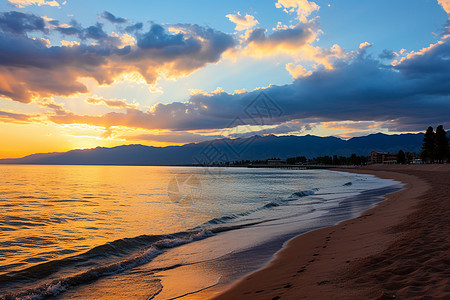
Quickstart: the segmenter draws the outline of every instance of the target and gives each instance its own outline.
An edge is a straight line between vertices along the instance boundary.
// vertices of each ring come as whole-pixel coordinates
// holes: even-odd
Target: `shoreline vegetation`
[[[220,162],[214,162],[207,164],[199,164],[199,166],[210,167],[235,167],[237,166],[255,168],[261,168],[268,167],[317,169],[324,168],[363,166],[381,163],[398,164],[420,164],[424,163],[431,164],[437,163],[442,164],[450,161],[450,138],[447,137],[447,133],[444,129],[442,125],[438,125],[435,132],[433,127],[429,126],[424,134],[423,142],[421,151],[417,154],[413,151],[404,152],[401,148],[397,153],[381,152],[374,151],[368,156],[363,155],[359,156],[354,153],[349,156],[328,155],[309,158],[305,156],[288,157],[286,160],[282,160],[278,157],[261,160],[240,160]],[[372,160],[372,154],[379,154],[393,157],[385,162],[382,158],[380,162]]]
[[[332,169],[340,171],[374,175],[378,177],[397,180],[405,183],[405,189],[395,193],[387,195],[387,199],[358,217],[338,224],[301,235],[289,241],[284,248],[279,251],[269,265],[243,278],[221,294],[215,295],[215,299],[392,299],[418,299],[427,296],[437,299],[450,299],[450,259],[449,255],[450,243],[450,222],[448,218],[450,207],[449,194],[450,164],[428,164],[426,165],[382,165],[359,167],[351,169]]]

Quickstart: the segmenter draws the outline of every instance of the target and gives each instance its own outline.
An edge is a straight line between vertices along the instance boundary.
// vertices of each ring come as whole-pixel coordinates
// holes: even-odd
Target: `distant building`
[[[412,164],[423,164],[423,161],[420,159],[414,159],[412,162]]]
[[[371,152],[371,156],[370,158],[371,164],[381,164],[396,163],[397,161],[397,154],[391,154],[387,152]]]
[[[267,160],[267,164],[270,165],[285,165],[287,164],[285,160],[269,160],[271,159]]]

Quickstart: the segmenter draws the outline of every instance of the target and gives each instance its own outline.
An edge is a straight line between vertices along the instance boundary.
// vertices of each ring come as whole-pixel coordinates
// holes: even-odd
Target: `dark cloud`
[[[60,22],[57,20],[49,20],[48,23],[54,26],[60,26]]]
[[[305,23],[300,23],[295,26],[296,27],[280,29],[275,31],[270,34],[266,34],[267,30],[261,28],[257,28],[251,31],[246,41],[248,44],[252,43],[256,45],[263,46],[267,46],[275,48],[280,46],[288,48],[296,48],[304,45],[311,41],[316,35],[315,29],[317,25],[314,23],[303,24]]]
[[[286,133],[292,129],[307,130],[306,121],[312,120],[324,122],[339,121],[364,121],[383,122],[390,130],[409,131],[418,131],[430,125],[442,124],[446,127],[450,126],[450,66],[450,42],[446,40],[420,54],[406,59],[395,67],[385,65],[363,53],[355,54],[352,59],[335,62],[333,70],[320,69],[308,77],[297,79],[291,84],[266,88],[263,92],[282,110],[281,114],[270,114],[262,104],[257,107],[264,117],[264,125],[280,125],[271,130],[260,129],[260,133]],[[168,129],[178,131],[208,129],[221,129],[235,126],[234,120],[238,118],[244,124],[255,124],[255,120],[245,113],[251,105],[259,105],[252,102],[261,94],[260,90],[248,93],[231,95],[226,93],[211,95],[193,95],[187,103],[176,102],[168,104],[158,104],[149,113],[131,109],[124,113],[112,113],[95,117],[70,115],[52,119],[56,123],[74,123],[78,122],[104,126],[125,126],[149,129]],[[299,120],[297,125],[288,122],[292,120]]]
[[[266,135],[270,134],[279,135],[294,133],[296,134],[311,130],[312,128],[308,121],[313,122],[317,120],[304,120],[300,121],[289,121],[276,126],[270,128],[266,128],[258,130],[254,130],[247,132],[240,132],[240,131],[230,134],[229,137],[236,138],[241,138],[250,137],[256,135]]]
[[[223,136],[217,135],[204,135],[187,132],[167,132],[169,133],[153,134],[142,134],[134,136],[123,136],[124,139],[132,141],[140,141],[145,140],[150,141],[170,143],[190,143],[207,141],[220,138],[223,138]]]
[[[293,28],[289,28],[275,31],[271,34],[267,36],[265,34],[265,29],[263,30],[259,29],[255,29],[250,35],[247,41],[250,42],[255,41],[259,42],[267,40],[280,43],[278,42],[289,41],[296,42],[300,39],[310,34],[308,27],[306,27],[301,22]]]
[[[107,11],[104,11],[101,16],[105,19],[111,22],[111,23],[115,23],[122,24],[120,23],[125,23],[128,21],[125,18],[119,17],[114,16],[113,14]]]
[[[90,26],[84,30],[85,34],[84,32],[86,38],[89,38],[97,40],[102,40],[108,38],[108,36],[103,30],[103,25],[99,23],[95,24],[97,25]]]
[[[29,14],[13,11],[9,12],[4,12],[0,13],[0,30],[7,33],[17,34],[22,35],[28,32],[37,31],[46,32],[44,20],[40,17],[32,14]]]
[[[0,122],[11,123],[27,123],[31,122],[33,117],[28,115],[3,111],[0,110]]]
[[[83,31],[78,28],[74,27],[58,27],[56,30],[61,33],[65,35],[76,35],[80,37],[82,36]]]
[[[84,28],[73,21],[65,33],[60,25],[56,30],[64,34],[78,36],[83,43],[72,46],[49,46],[42,40],[29,38],[25,33],[44,30],[29,14],[25,20],[21,14],[23,24],[15,25],[10,16],[3,13],[0,26],[0,95],[21,102],[29,102],[34,98],[87,92],[87,87],[78,81],[82,77],[94,78],[101,84],[110,84],[122,73],[135,71],[140,73],[149,83],[153,83],[163,73],[173,77],[188,74],[209,63],[217,62],[225,51],[235,46],[235,41],[231,35],[206,27],[188,24],[176,24],[179,33],[168,32],[162,25],[153,24],[148,32],[135,34],[137,45],[121,47],[119,38],[108,36],[100,23]],[[334,62],[332,70],[320,68],[307,77],[297,79],[291,84],[266,88],[265,92],[284,113],[278,114],[267,114],[263,125],[275,125],[272,129],[261,128],[259,133],[288,133],[290,129],[307,130],[307,120],[334,121],[364,121],[385,122],[393,130],[420,130],[429,125],[443,124],[450,127],[450,39],[448,38],[418,53],[410,55],[395,66],[387,65],[367,55],[363,49]],[[50,106],[56,113],[48,118],[55,123],[65,124],[80,123],[106,127],[121,126],[148,129],[164,129],[180,131],[229,128],[235,126],[234,120],[253,125],[255,121],[245,111],[260,94],[260,90],[248,93],[236,94],[194,95],[186,102],[176,102],[168,104],[158,104],[146,113],[130,106],[125,112],[112,112],[98,116],[83,116]],[[268,35],[264,29],[255,29],[250,33],[246,43],[255,49],[266,51],[279,47],[295,50],[313,40],[316,34],[309,23],[278,30]],[[379,57],[386,58],[393,53],[385,50]],[[141,29],[138,22],[130,32]],[[84,39],[94,39],[97,43],[93,45]],[[300,120],[298,125],[293,125],[292,120]],[[116,106],[120,103],[108,103]]]
[[[133,33],[142,29],[143,27],[143,23],[139,23],[141,22],[125,27],[125,31],[129,33]]]
[[[99,46],[91,46],[83,45],[71,47],[47,47],[44,41],[31,39],[21,36],[13,37],[0,34],[0,94],[17,101],[27,103],[34,97],[43,97],[55,95],[66,95],[87,92],[87,88],[76,80],[82,76],[88,76],[94,78],[99,82],[111,82],[107,74],[96,68],[106,64],[106,58],[112,54],[110,49]]]
[[[197,26],[183,25],[188,33],[170,34],[162,26],[154,24],[147,33],[136,36],[137,45],[122,46],[122,40],[117,36],[108,35],[100,23],[84,28],[75,21],[70,22],[70,27],[60,26],[53,29],[65,35],[78,37],[82,44],[67,46],[49,46],[45,40],[34,39],[24,34],[29,31],[36,30],[44,27],[35,22],[25,22],[19,26],[10,20],[14,13],[4,14],[0,29],[0,95],[21,102],[28,103],[34,98],[58,95],[62,96],[88,92],[87,87],[77,80],[82,77],[94,78],[99,84],[111,84],[117,76],[127,72],[140,72],[149,84],[154,83],[161,74],[174,77],[187,75],[209,63],[217,62],[223,52],[234,46],[234,39],[230,35],[208,28]],[[28,21],[38,19],[43,22],[40,18],[30,15],[25,15]],[[94,40],[95,44],[88,41]]]
[[[20,36],[16,37],[7,36],[0,34],[0,68],[5,66],[18,68],[24,71],[28,68],[35,67],[42,70],[47,69],[55,69],[69,67],[76,69],[86,69],[88,72],[91,67],[99,66],[105,62],[105,57],[111,55],[111,50],[100,46],[82,45],[74,47],[47,47],[46,43],[40,40],[35,40]],[[45,74],[40,75],[45,77]]]
[[[396,69],[400,71],[404,74],[410,77],[420,77],[424,80],[433,80],[435,75],[436,76],[448,79],[450,78],[450,37],[445,40],[432,46],[425,50],[423,50],[415,55],[410,55],[410,57],[402,62],[402,63],[396,66]],[[446,94],[449,89],[450,85],[446,84],[442,86]],[[437,85],[430,82],[430,87],[434,89]]]
[[[380,53],[378,57],[381,59],[386,59],[390,60],[396,57],[396,55],[393,51],[385,49],[384,49],[381,54]]]
[[[442,27],[439,33],[440,36],[443,37],[449,34],[450,34],[450,18],[449,18]]]
[[[230,48],[235,47],[235,41],[231,35],[218,31],[208,27],[203,27],[198,25],[192,24],[186,24],[182,25],[177,25],[186,30],[190,36],[197,36],[207,41],[206,45],[198,54],[197,58],[209,62],[213,62],[219,60],[220,54]]]
[[[177,34],[173,35],[166,32],[162,26],[157,24],[153,24],[148,32],[144,34],[139,37],[137,45],[141,48],[146,49],[150,49],[154,48],[158,49],[166,47],[175,46],[179,46],[187,44],[182,34]]]

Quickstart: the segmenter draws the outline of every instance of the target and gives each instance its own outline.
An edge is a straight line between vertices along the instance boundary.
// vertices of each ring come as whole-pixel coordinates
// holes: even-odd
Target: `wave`
[[[296,198],[313,195],[318,189],[300,191],[285,199],[279,199],[268,203],[261,207],[243,212],[211,219],[199,226],[187,231],[163,235],[143,235],[131,238],[123,238],[93,248],[81,254],[61,259],[43,263],[18,271],[11,272],[0,276],[0,284],[16,288],[47,278],[47,282],[15,294],[0,295],[0,299],[44,299],[55,296],[79,285],[91,282],[105,276],[116,274],[147,263],[166,250],[172,248],[210,237],[219,233],[243,228],[275,220],[276,219],[261,220],[234,225],[224,226],[216,226],[236,221],[238,219],[264,209],[272,209],[279,206],[287,205]],[[58,277],[58,272],[67,272],[67,270],[78,270],[76,274]]]
[[[297,197],[303,197],[313,195],[320,189],[316,188],[313,188],[315,189],[301,191],[293,193],[292,196]]]
[[[203,230],[181,232],[169,235],[156,235],[152,236],[146,235],[130,238],[122,239],[96,247],[82,254],[67,258],[48,262],[31,267],[21,271],[13,272],[0,276],[0,283],[5,283],[10,284],[39,279],[45,277],[52,275],[65,268],[79,268],[83,265],[97,265],[88,270],[82,271],[76,275],[63,278],[59,278],[35,288],[16,294],[11,294],[0,297],[0,299],[44,299],[56,295],[61,292],[74,286],[93,281],[104,276],[118,273],[138,266],[149,262],[166,249],[182,245],[214,235],[213,231]],[[120,257],[116,262],[105,264],[105,260]]]
[[[279,206],[288,205],[290,201],[296,200],[302,197],[313,195],[320,189],[317,188],[312,188],[314,189],[301,191],[293,193],[289,198],[283,199],[274,200],[258,208],[249,210],[242,213],[238,213],[224,216],[215,218],[212,219],[195,228],[195,229],[199,229],[209,225],[214,225],[223,224],[234,221],[242,217],[247,216],[255,212],[260,211],[266,209],[271,209]]]
[[[269,203],[265,205],[264,204],[264,208],[271,208],[275,207],[280,206],[280,204],[276,202],[271,202]]]
[[[21,299],[30,299],[37,300],[53,297],[63,292],[76,286],[94,281],[102,277],[119,273],[129,269],[137,267],[147,263],[166,250],[172,248],[210,237],[222,232],[234,230],[270,221],[271,220],[265,220],[238,225],[226,226],[207,229],[192,230],[166,235],[144,235],[133,238],[126,238],[117,240],[94,248],[82,254],[41,264],[19,271],[12,272],[0,276],[0,284],[14,285],[12,284],[22,285],[27,282],[32,282],[35,280],[47,277],[65,269],[80,268],[87,265],[91,266],[88,270],[84,270],[75,275],[62,278],[54,279],[37,287],[31,288],[17,293],[0,296],[0,300]],[[104,262],[116,258],[115,262],[106,263]],[[180,266],[173,266],[165,267],[164,270]]]

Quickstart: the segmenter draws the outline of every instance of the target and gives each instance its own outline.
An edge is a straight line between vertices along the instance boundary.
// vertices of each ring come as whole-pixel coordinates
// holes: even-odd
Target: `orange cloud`
[[[0,122],[5,123],[15,123],[24,124],[33,122],[33,121],[36,116],[32,116],[24,114],[16,113],[5,111],[0,110]]]
[[[52,1],[42,0],[7,0],[11,3],[18,7],[22,7],[21,8],[31,5],[39,5],[37,6],[47,5],[57,7],[61,6],[60,5],[57,1],[53,0]]]
[[[247,93],[247,89],[243,88],[244,89],[236,90],[233,92],[236,94],[240,94]]]
[[[316,63],[323,65],[327,69],[333,69],[333,64],[336,60],[343,59],[349,59],[354,55],[360,52],[348,52],[343,49],[339,45],[335,44],[329,49],[311,46],[312,45],[306,45],[301,51],[300,57],[304,60],[314,61]]]
[[[112,108],[136,108],[138,107],[134,104],[130,104],[128,103],[124,100],[112,99],[94,98],[90,97],[92,98],[87,98],[85,101],[88,103],[96,105],[102,104]]]
[[[227,18],[232,22],[236,24],[235,30],[240,31],[249,29],[255,26],[260,23],[253,16],[246,14],[245,16],[241,16],[239,11],[236,15],[230,14],[226,15]]]
[[[168,143],[177,144],[182,144],[189,143],[206,141],[215,139],[219,138],[223,138],[223,136],[215,135],[204,135],[195,133],[187,132],[161,132],[157,134],[148,134],[146,133],[133,136],[122,136],[123,139],[131,141],[147,141]]]
[[[266,29],[259,28],[246,33],[243,52],[244,55],[259,57],[271,56],[281,54],[286,54],[292,56],[298,56],[300,50],[315,40],[318,33],[315,27],[315,24],[304,24],[300,23],[295,26],[276,30],[270,34],[266,34]]]
[[[344,132],[337,134],[344,138],[348,138],[356,136],[365,135],[372,133],[379,132],[387,122],[363,121],[341,121],[339,122],[327,122],[321,123],[322,127],[326,129],[339,130]]]
[[[436,49],[440,46],[444,45],[445,42],[450,40],[450,36],[444,37],[444,40],[439,41],[435,44],[431,44],[427,47],[425,47],[418,51],[412,51],[405,56],[403,57],[399,60],[394,60],[391,64],[394,66],[398,66],[408,60],[411,60],[419,57],[431,52]],[[402,52],[401,50],[402,55],[404,51]]]
[[[450,0],[438,0],[438,2],[443,8],[447,13],[448,14],[450,15]]]
[[[278,2],[274,5],[278,8],[283,8],[284,11],[288,13],[293,13],[294,11],[297,15],[297,19],[302,22],[304,23],[308,22],[307,17],[313,13],[314,11],[318,11],[321,7],[314,2],[306,0],[278,0]]]
[[[312,73],[312,71],[307,71],[303,66],[299,65],[294,65],[293,63],[289,63],[286,65],[286,69],[290,74],[293,78],[306,77],[311,75]]]
[[[80,42],[75,41],[71,41],[61,40],[60,42],[62,46],[67,47],[80,46]]]
[[[359,49],[362,50],[366,49],[372,46],[373,44],[368,42],[364,42],[360,44]]]

